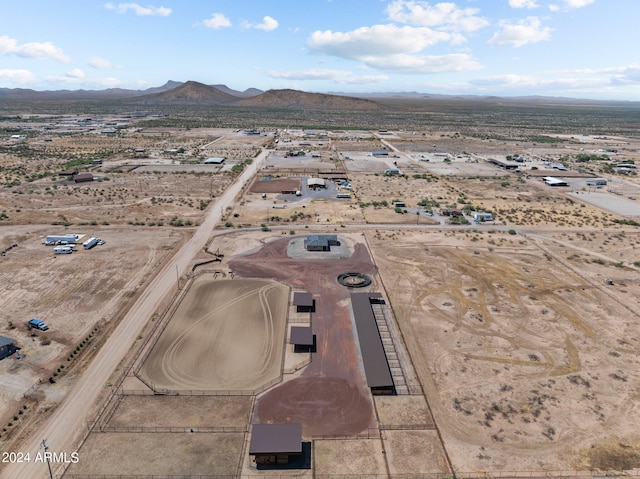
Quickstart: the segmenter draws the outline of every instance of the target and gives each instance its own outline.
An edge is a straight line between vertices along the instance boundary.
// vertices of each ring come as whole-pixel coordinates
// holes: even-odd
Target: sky
[[[0,88],[28,88],[39,90],[128,88],[139,90],[163,85],[167,80],[222,84],[239,91],[254,87],[262,90],[287,88],[324,93],[411,92],[438,94],[515,96],[534,95],[579,98],[640,101],[640,0],[462,0],[441,2],[416,0],[159,0],[152,3],[123,3],[88,0],[21,0],[0,13]]]

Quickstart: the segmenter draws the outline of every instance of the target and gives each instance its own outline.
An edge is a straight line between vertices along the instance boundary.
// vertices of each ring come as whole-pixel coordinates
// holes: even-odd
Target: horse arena
[[[253,279],[214,280],[212,274],[204,274],[195,278],[188,291],[144,363],[138,376],[156,392],[166,390],[227,391],[252,390],[280,377],[289,289],[276,281]]]

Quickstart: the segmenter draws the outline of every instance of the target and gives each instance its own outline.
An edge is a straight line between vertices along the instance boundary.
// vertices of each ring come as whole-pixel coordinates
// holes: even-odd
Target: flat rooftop
[[[293,300],[294,306],[309,307],[313,307],[313,297],[311,293],[305,292],[294,292]]]
[[[360,347],[367,383],[370,388],[384,388],[393,387],[394,385],[387,359],[371,305],[370,298],[381,298],[380,293],[363,292],[365,293],[351,293],[351,301]]]
[[[302,453],[302,424],[253,424],[249,452],[250,455],[263,454],[295,454]]]
[[[313,337],[312,328],[307,326],[292,326],[290,336],[290,344],[298,345],[303,346],[313,346]]]

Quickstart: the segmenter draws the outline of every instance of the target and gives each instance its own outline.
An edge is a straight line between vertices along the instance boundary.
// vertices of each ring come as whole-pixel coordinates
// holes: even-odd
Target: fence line
[[[541,479],[552,478],[578,478],[582,477],[599,478],[634,477],[640,476],[639,469],[625,472],[599,473],[589,471],[506,471],[493,473],[473,472],[451,474],[441,473],[412,473],[390,474],[314,474],[314,479],[508,479],[531,478]],[[253,478],[270,479],[290,479],[297,476],[289,474],[269,474],[258,473],[254,474],[200,475],[111,475],[89,474],[77,474],[69,475],[67,479],[249,479]],[[304,475],[305,470],[300,470],[301,475]]]
[[[222,426],[200,427],[148,427],[142,426],[138,427],[134,426],[101,426],[99,430],[100,432],[109,433],[245,433],[249,430],[247,426]]]
[[[186,390],[182,389],[176,390],[156,387],[154,383],[146,384],[152,390],[127,390],[120,387],[116,390],[119,394],[137,396],[143,395],[147,396],[156,395],[179,396],[254,396],[268,389],[282,381],[282,375],[279,376],[257,388],[252,390]]]
[[[398,424],[386,424],[380,423],[380,430],[435,430],[435,426],[433,423],[427,424],[418,425]]]
[[[381,439],[381,431],[377,428],[368,428],[367,430],[351,435],[313,435],[311,436],[313,440],[343,440],[366,439]]]

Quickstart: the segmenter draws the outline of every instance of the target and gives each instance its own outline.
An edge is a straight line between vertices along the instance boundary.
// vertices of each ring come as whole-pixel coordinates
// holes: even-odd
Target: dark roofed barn
[[[297,312],[314,312],[315,308],[315,301],[311,293],[305,292],[294,292],[293,302],[296,307]]]
[[[90,182],[94,180],[94,177],[92,173],[81,173],[74,176],[73,177],[74,182],[77,183],[86,182]]]
[[[9,356],[19,349],[15,344],[15,340],[4,336],[0,336],[0,359],[4,359],[4,358]]]
[[[249,455],[254,457],[257,466],[274,466],[291,467],[291,463],[303,462],[302,424],[254,424],[252,427],[251,439],[249,447]]]
[[[337,235],[308,235],[304,241],[304,246],[307,251],[330,251],[330,246],[335,246],[340,244],[337,238]]]
[[[373,394],[395,394],[395,387],[382,341],[371,305],[372,301],[381,301],[381,293],[368,293],[351,293],[351,302],[360,346],[360,350],[367,382]]]
[[[294,352],[313,352],[315,349],[315,337],[310,326],[291,326],[290,343],[294,345]]]

